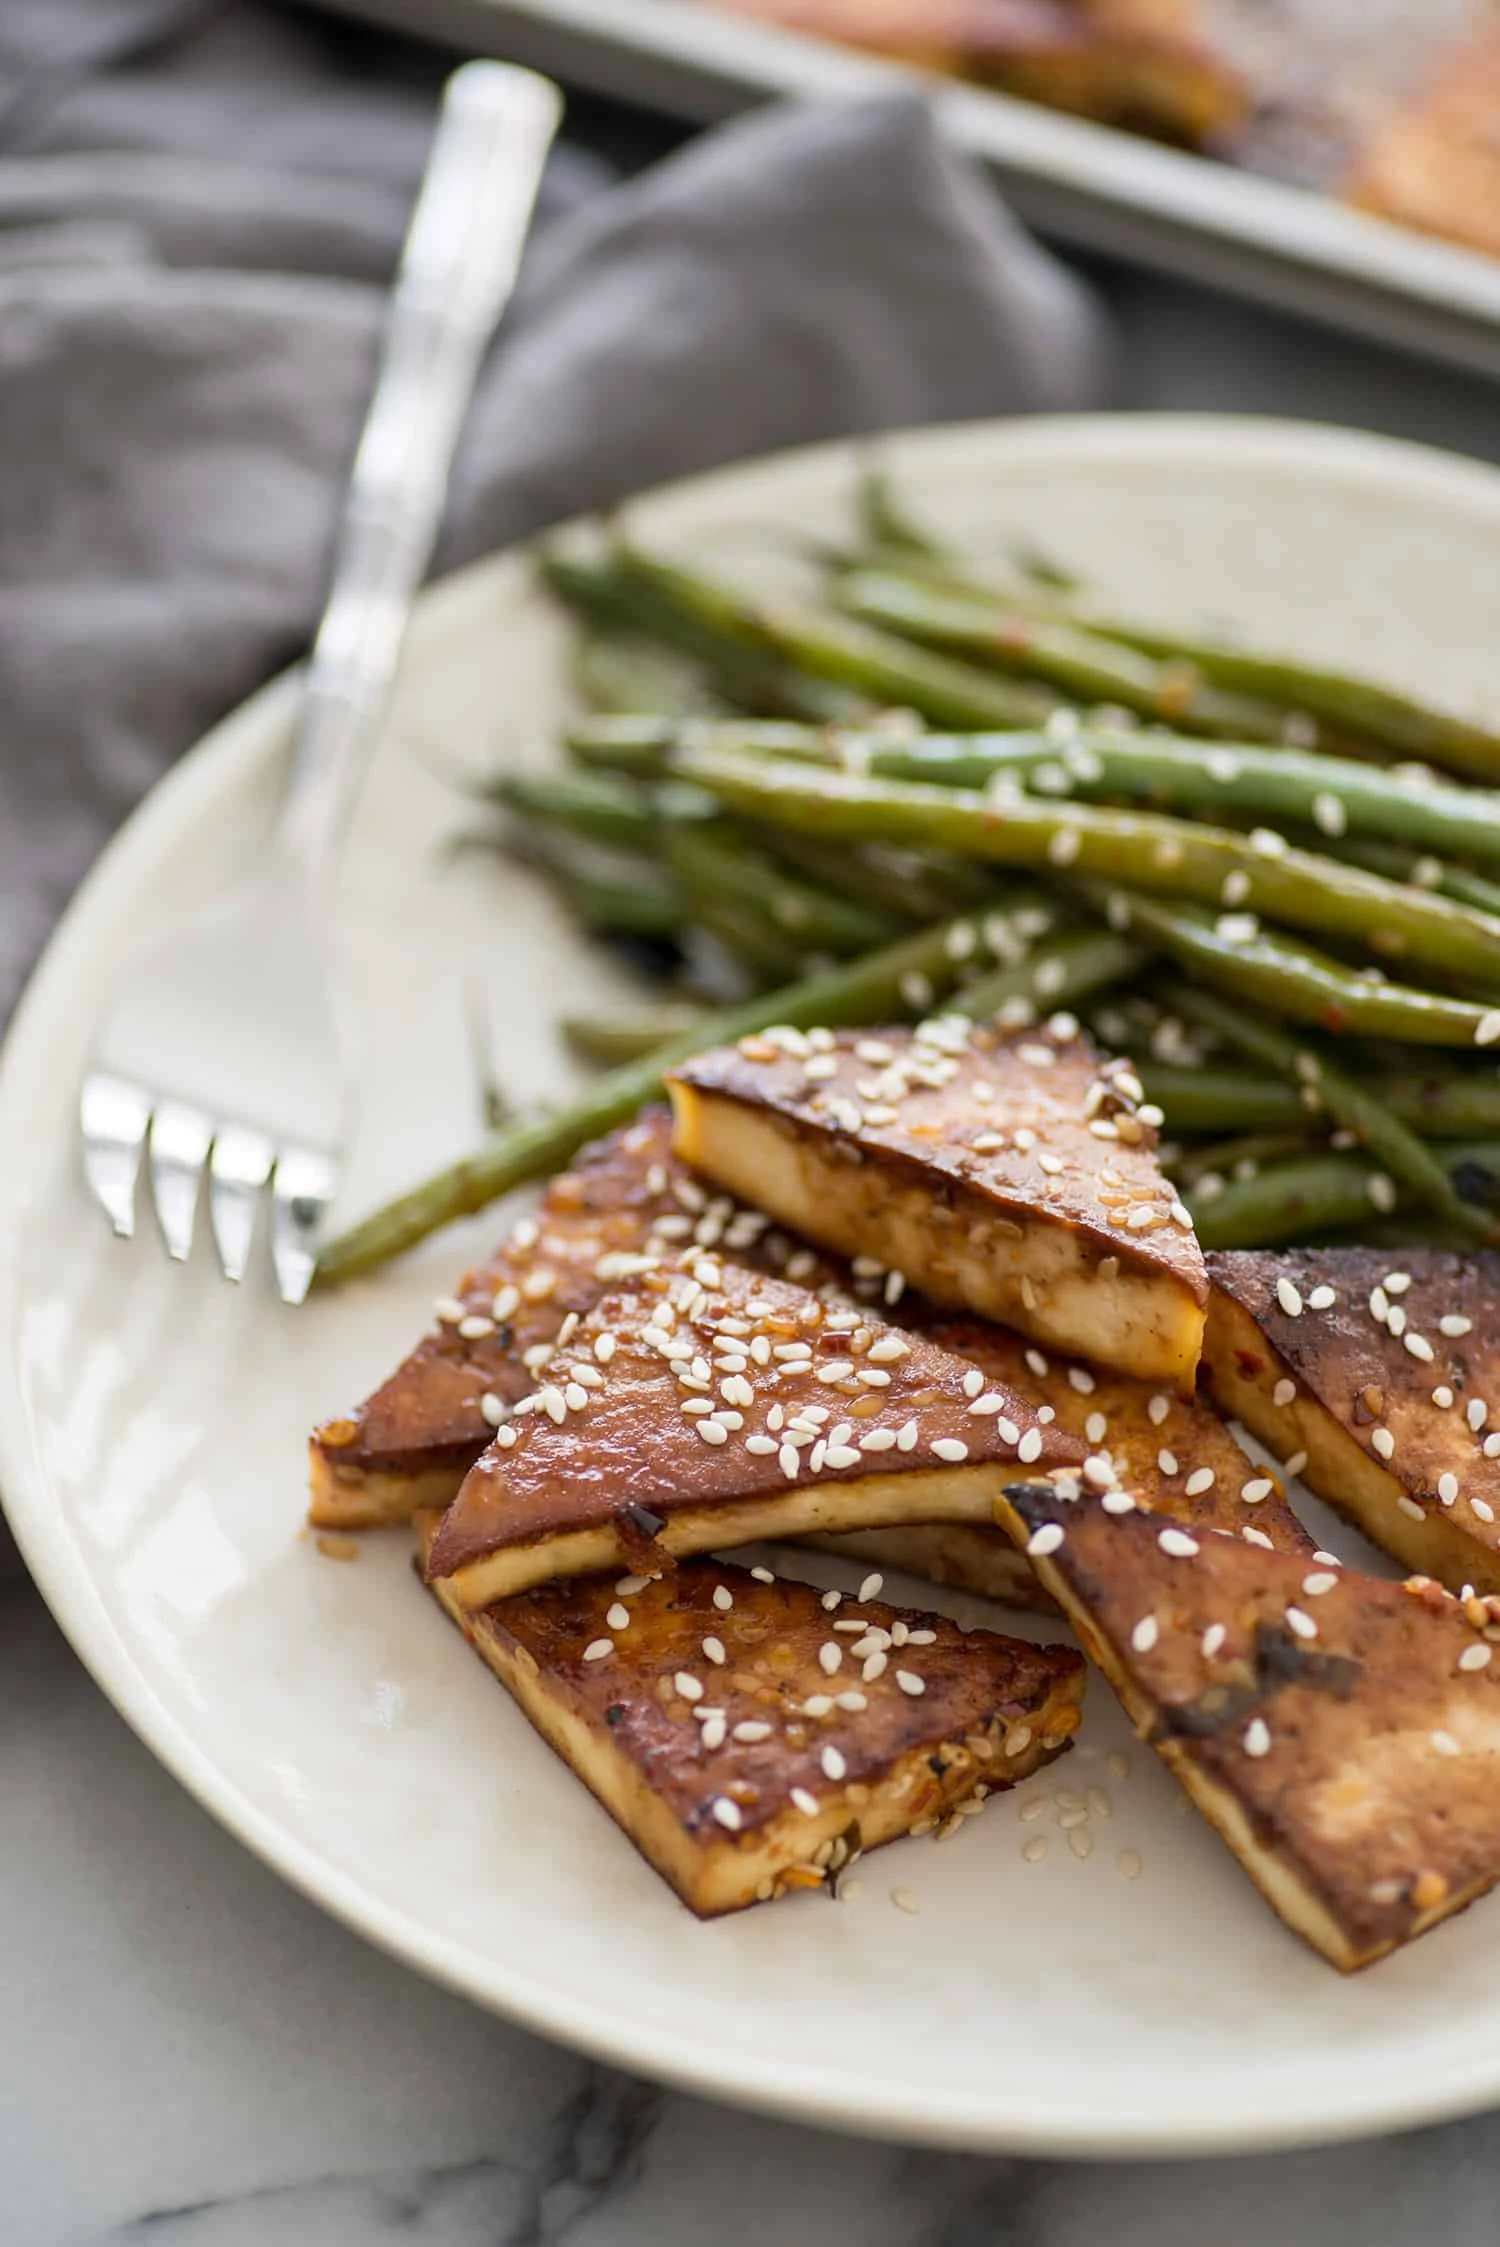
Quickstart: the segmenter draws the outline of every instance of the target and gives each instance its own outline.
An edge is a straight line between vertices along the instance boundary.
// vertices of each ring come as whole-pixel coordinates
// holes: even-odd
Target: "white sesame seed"
[[[1196,1540],[1183,1530],[1174,1527],[1170,1527],[1160,1532],[1158,1539],[1159,1548],[1170,1557],[1188,1558],[1197,1556],[1201,1549]]]
[[[1190,1497],[1202,1494],[1213,1487],[1216,1478],[1214,1469],[1205,1467],[1193,1471],[1187,1478],[1184,1487],[1184,1494]]]
[[[1065,1534],[1062,1526],[1054,1522],[1043,1524],[1033,1532],[1026,1545],[1026,1553],[1032,1557],[1044,1557],[1057,1551],[1064,1544]]]
[[[463,1339],[475,1340],[487,1337],[495,1331],[495,1323],[489,1316],[473,1314],[464,1317],[458,1324],[458,1333]]]
[[[751,1568],[749,1572],[753,1579],[768,1584],[773,1584],[776,1580],[774,1573],[763,1565],[758,1565]]]
[[[585,1648],[582,1659],[587,1662],[595,1662],[605,1659],[615,1651],[613,1641],[607,1637],[594,1640]]]
[[[905,1670],[896,1670],[895,1681],[902,1692],[911,1697],[919,1697],[925,1693],[925,1682],[918,1674]]]
[[[1029,1428],[1021,1435],[1017,1447],[1018,1458],[1024,1463],[1032,1463],[1040,1457],[1043,1447],[1043,1436],[1038,1428]]]
[[[1277,1382],[1273,1391],[1273,1404],[1278,1408],[1284,1408],[1295,1399],[1297,1392],[1296,1382],[1289,1378],[1283,1378]]]
[[[1129,1492],[1113,1490],[1103,1494],[1100,1502],[1105,1513],[1111,1515],[1123,1515],[1136,1510],[1135,1499]]]
[[[869,1704],[866,1696],[857,1690],[849,1689],[838,1694],[835,1698],[837,1707],[842,1710],[853,1713],[861,1712],[867,1709]]]
[[[1299,1317],[1303,1310],[1303,1299],[1296,1285],[1284,1275],[1277,1279],[1275,1291],[1278,1304],[1286,1315],[1293,1318]]]
[[[820,1764],[824,1774],[830,1781],[837,1782],[845,1778],[847,1771],[847,1765],[844,1757],[837,1747],[830,1743],[824,1746],[820,1755]]]
[[[748,1720],[735,1724],[732,1735],[735,1741],[746,1744],[753,1744],[763,1741],[771,1736],[773,1728],[769,1723],[757,1720]]]
[[[705,1752],[715,1752],[723,1745],[726,1734],[725,1718],[718,1712],[712,1712],[700,1726],[700,1744]]]
[[[698,1419],[694,1424],[696,1433],[703,1442],[711,1446],[720,1446],[727,1442],[729,1430],[719,1419],[712,1417]]]
[[[778,1466],[784,1477],[789,1480],[795,1480],[800,1468],[800,1453],[793,1443],[786,1441],[781,1444],[778,1453]]]
[[[1337,1587],[1338,1576],[1330,1570],[1310,1572],[1302,1581],[1301,1588],[1305,1596],[1314,1597],[1324,1595]]]
[[[1483,1642],[1476,1642],[1463,1650],[1459,1656],[1457,1666],[1462,1671],[1478,1671],[1488,1667],[1492,1659],[1493,1651],[1491,1646]]]
[[[608,1609],[605,1620],[612,1631],[622,1631],[628,1627],[631,1619],[629,1611],[622,1602],[617,1600]]]
[[[1311,1291],[1306,1300],[1307,1308],[1318,1311],[1333,1307],[1337,1301],[1337,1291],[1330,1285],[1322,1284]]]
[[[780,1447],[773,1437],[758,1432],[752,1434],[745,1439],[744,1448],[749,1455],[757,1457],[768,1457],[777,1453]]]
[[[825,1674],[831,1676],[837,1672],[842,1663],[842,1649],[835,1641],[827,1641],[819,1649],[818,1659],[820,1667]]]
[[[967,1445],[959,1439],[948,1437],[935,1439],[932,1445],[932,1450],[935,1457],[947,1463],[958,1463],[967,1459],[969,1455]]]
[[[1251,1505],[1261,1503],[1273,1492],[1274,1484],[1270,1478],[1260,1477],[1249,1480],[1242,1486],[1240,1494],[1242,1501]]]
[[[1397,1498],[1398,1509],[1414,1520],[1421,1521],[1425,1519],[1421,1505],[1404,1493]]]
[[[793,1805],[802,1814],[810,1817],[818,1814],[819,1806],[815,1797],[807,1790],[799,1786],[790,1790],[789,1798]]]
[[[1487,1501],[1477,1496],[1470,1499],[1470,1510],[1479,1518],[1487,1524],[1493,1523],[1495,1516],[1494,1507]]]
[[[1482,1015],[1474,1030],[1474,1043],[1481,1047],[1493,1044],[1500,1040],[1500,1010],[1490,1010]]]
[[[1149,1614],[1136,1623],[1131,1635],[1131,1643],[1134,1650],[1139,1653],[1146,1653],[1151,1651],[1157,1643],[1159,1635],[1159,1625],[1156,1617]]]
[[[888,1656],[883,1649],[876,1648],[864,1659],[861,1674],[863,1682],[868,1683],[874,1682],[883,1674],[888,1662]]]
[[[518,1433],[514,1425],[506,1424],[499,1427],[496,1432],[495,1442],[498,1447],[505,1450],[512,1448],[518,1442]]]
[[[723,1665],[727,1659],[726,1652],[721,1640],[714,1636],[704,1637],[701,1643],[704,1655],[714,1665]]]
[[[1366,1187],[1367,1196],[1374,1208],[1383,1214],[1389,1214],[1394,1211],[1398,1198],[1395,1182],[1385,1173],[1376,1171],[1369,1176]]]
[[[1285,1612],[1285,1620],[1294,1634],[1306,1640],[1314,1639],[1318,1635],[1316,1623],[1301,1610],[1289,1605]]]
[[[1444,1756],[1455,1757],[1462,1753],[1461,1746],[1451,1733],[1441,1729],[1434,1729],[1430,1735],[1431,1745],[1436,1752]]]
[[[488,1425],[498,1428],[506,1417],[506,1406],[498,1396],[490,1392],[486,1392],[480,1397],[480,1413]]]
[[[1384,1427],[1376,1427],[1371,1432],[1370,1440],[1372,1448],[1382,1460],[1389,1461],[1394,1455],[1396,1446],[1394,1437],[1390,1430]]]
[[[1258,1717],[1252,1719],[1246,1730],[1243,1740],[1244,1753],[1253,1758],[1261,1758],[1269,1753],[1271,1745],[1270,1732],[1264,1720]]]
[[[582,1385],[571,1380],[564,1389],[564,1400],[570,1411],[580,1411],[586,1408],[589,1400],[588,1390]]]
[[[815,1719],[820,1719],[830,1713],[834,1705],[833,1699],[827,1694],[815,1694],[807,1698],[802,1705],[803,1713]]]
[[[877,1599],[883,1588],[884,1577],[879,1572],[868,1575],[861,1583],[857,1595],[860,1603]]]
[[[679,1696],[690,1701],[698,1700],[703,1692],[702,1682],[689,1673],[679,1671],[674,1678],[674,1687]]]
[[[1170,1411],[1170,1400],[1165,1394],[1155,1394],[1150,1399],[1147,1407],[1148,1417],[1153,1425],[1159,1427],[1164,1423]]]
[[[1451,1506],[1456,1500],[1459,1494],[1459,1483],[1456,1475],[1449,1471],[1438,1476],[1437,1493],[1440,1503],[1445,1506]]]
[[[1226,1626],[1218,1621],[1209,1625],[1204,1631],[1201,1642],[1201,1651],[1205,1658],[1212,1659],[1224,1644],[1227,1634]]]
[[[1486,1400],[1474,1398],[1467,1405],[1465,1415],[1466,1421],[1472,1432],[1477,1433],[1481,1432],[1485,1426],[1488,1418],[1488,1404]]]
[[[896,1434],[896,1447],[902,1451],[909,1453],[915,1449],[920,1435],[919,1423],[914,1419],[908,1419]]]
[[[910,1916],[920,1915],[920,1901],[912,1890],[902,1887],[897,1887],[890,1890],[890,1901],[897,1909]]]
[[[1314,796],[1311,808],[1314,821],[1322,833],[1335,838],[1342,836],[1347,830],[1347,812],[1343,800],[1332,791],[1322,790]]]
[[[1282,1470],[1290,1480],[1300,1476],[1308,1461],[1308,1453],[1304,1448],[1289,1455],[1282,1463]]]
[[[1404,1347],[1409,1354],[1423,1363],[1432,1363],[1436,1355],[1430,1342],[1419,1333],[1407,1332],[1402,1338]]]
[[[712,1806],[712,1815],[720,1825],[731,1831],[739,1831],[742,1823],[741,1814],[737,1805],[729,1798],[721,1796],[715,1800]]]

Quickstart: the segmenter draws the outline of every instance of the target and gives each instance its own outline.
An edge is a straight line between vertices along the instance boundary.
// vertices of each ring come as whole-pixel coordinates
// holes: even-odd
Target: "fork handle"
[[[311,875],[322,872],[334,850],[386,708],[410,612],[437,538],[453,455],[486,347],[513,291],[548,150],[561,120],[562,96],[549,80],[519,67],[479,60],[460,67],[448,81],[422,186],[412,215],[388,311],[375,386],[350,477],[329,594],[311,654],[279,837]]]

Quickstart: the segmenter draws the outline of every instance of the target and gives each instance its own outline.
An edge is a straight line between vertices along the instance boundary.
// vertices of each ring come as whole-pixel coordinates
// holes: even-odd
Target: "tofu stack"
[[[690,1908],[704,1917],[839,1880],[856,1855],[907,1833],[941,1831],[1069,1745],[1081,1720],[1081,1657],[881,1601],[876,1573],[853,1595],[819,1592],[796,1576],[799,1543],[1065,1617],[1130,1714],[1285,1922],[1342,1970],[1364,1966],[1461,1907],[1500,1876],[1500,1710],[1490,1650],[1500,1639],[1500,1465],[1487,1448],[1497,1259],[1300,1251],[1205,1258],[1156,1153],[1157,1116],[1128,1065],[1101,1058],[1069,1017],[1020,1033],[947,1015],[909,1030],[764,1032],[677,1069],[670,1098],[577,1159],[486,1263],[467,1276],[394,1375],[311,1438],[312,1521],[340,1529],[414,1523],[423,1578],[526,1715]],[[1274,1471],[1240,1445],[1233,1417],[1418,1576],[1403,1586],[1350,1569],[1313,1545]],[[789,1548],[774,1574],[722,1556],[766,1539]]]

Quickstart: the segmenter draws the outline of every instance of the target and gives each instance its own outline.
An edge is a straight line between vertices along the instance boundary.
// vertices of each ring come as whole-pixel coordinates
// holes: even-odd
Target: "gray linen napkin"
[[[257,8],[168,8],[142,0],[38,0],[0,13],[0,1022],[60,908],[115,823],[202,729],[306,644],[317,610],[340,483],[369,381],[379,307],[430,117],[430,88],[338,77],[295,21]],[[708,137],[626,185],[581,198],[577,166],[559,179],[515,311],[489,365],[460,461],[443,560],[448,564],[664,478],[782,445],[903,423],[1097,402],[1103,357],[1098,319],[1081,288],[1017,229],[987,187],[943,149],[922,106],[901,100],[841,108],[772,111]]]

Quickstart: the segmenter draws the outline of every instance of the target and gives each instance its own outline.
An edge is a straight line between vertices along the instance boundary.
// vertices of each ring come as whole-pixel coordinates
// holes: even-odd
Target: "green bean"
[[[712,1019],[707,1009],[690,1005],[663,1004],[650,1008],[637,1008],[623,1015],[563,1017],[559,1027],[566,1043],[583,1060],[610,1067],[641,1060],[669,1041],[698,1031]]]
[[[485,795],[527,821],[613,847],[647,853],[654,851],[657,821],[650,799],[639,789],[601,775],[503,774],[486,786]]]
[[[1500,1014],[1480,1003],[1366,977],[1316,949],[1270,930],[1227,927],[1190,907],[1115,890],[1107,896],[1110,924],[1157,944],[1211,985],[1262,1005],[1272,1013],[1337,1035],[1352,1034],[1385,1037],[1408,1043],[1470,1048],[1500,1033]]]
[[[1364,1150],[1396,1185],[1451,1225],[1468,1227],[1474,1238],[1490,1238],[1491,1219],[1464,1200],[1455,1189],[1446,1166],[1377,1096],[1321,1052],[1292,1036],[1279,1025],[1241,1006],[1233,1006],[1191,985],[1182,985],[1163,994],[1172,1009],[1233,1045],[1288,1082],[1296,1084],[1308,1113],[1325,1115],[1355,1135]]]
[[[1104,877],[1143,890],[1217,904],[1228,893],[1242,906],[1290,925],[1369,944],[1384,960],[1398,956],[1500,986],[1500,920],[1317,856],[1262,844],[1260,839],[1160,815],[1022,798],[998,803],[978,794],[722,756],[686,746],[672,767],[747,818],[854,841],[883,840],[947,849],[996,863]],[[1461,1019],[1472,1033],[1485,1011],[1476,1007]]]
[[[847,768],[864,774],[983,790],[1007,775],[1038,792],[1088,801],[1125,798],[1175,812],[1246,815],[1311,828],[1317,850],[1405,882],[1422,862],[1420,853],[1443,851],[1500,859],[1500,795],[1441,782],[1418,783],[1379,766],[1253,741],[1204,745],[1153,731],[1126,731],[1086,725],[1069,732],[992,736],[923,734],[897,742],[876,732],[854,734],[792,727],[741,730],[732,724],[694,726],[694,741],[735,749],[741,741],[763,753]],[[1500,908],[1500,886],[1480,884],[1463,899],[1490,911]],[[1366,837],[1381,838],[1381,847],[1366,853]],[[1385,855],[1397,843],[1418,846]]]
[[[1050,692],[997,678],[983,670],[914,647],[901,640],[842,617],[806,607],[751,598],[715,582],[623,546],[616,550],[616,560],[628,586],[638,587],[682,620],[684,631],[712,634],[759,660],[768,658],[801,674],[855,694],[878,707],[909,708],[934,723],[960,728],[1039,725],[1059,703]]]
[[[1313,1240],[1321,1234],[1361,1226],[1378,1209],[1390,1211],[1397,1203],[1388,1178],[1380,1188],[1374,1167],[1356,1155],[1329,1153],[1274,1166],[1249,1179],[1228,1181],[1207,1195],[1201,1187],[1184,1195],[1201,1246],[1207,1250],[1265,1247]]]
[[[1198,1187],[1214,1177],[1227,1182],[1239,1171],[1243,1177],[1252,1177],[1265,1167],[1327,1150],[1327,1135],[1302,1130],[1271,1133],[1248,1134],[1198,1147],[1184,1153],[1169,1166],[1173,1179],[1184,1191]]]
[[[1217,1068],[1190,1069],[1161,1065],[1142,1058],[1136,1068],[1148,1100],[1162,1108],[1171,1133],[1227,1130],[1273,1132],[1297,1123],[1305,1114],[1294,1087],[1249,1073]]]
[[[714,687],[736,707],[816,723],[858,720],[871,714],[868,703],[840,687],[807,674],[766,648],[716,629],[707,614],[692,615],[665,600],[639,579],[627,580],[613,562],[587,562],[551,549],[537,555],[537,570],[549,589],[586,622],[610,632],[650,640],[694,661]]]
[[[907,1010],[925,1010],[954,985],[961,964],[983,932],[965,918],[908,937],[874,954],[707,1016],[648,1055],[597,1080],[580,1098],[535,1123],[495,1136],[468,1157],[444,1169],[363,1220],[327,1247],[320,1257],[317,1277],[321,1285],[375,1268],[455,1220],[475,1213],[510,1191],[565,1164],[587,1140],[616,1128],[660,1092],[663,1072],[712,1043],[727,1043],[779,1023],[800,1027],[877,1024]]]
[[[892,941],[903,932],[889,914],[829,894],[786,873],[727,826],[685,823],[664,830],[662,840],[667,863],[691,899],[718,898],[747,909],[804,950],[817,949],[848,957]]]
[[[1142,950],[1109,931],[1067,932],[1038,945],[1029,958],[1017,964],[998,968],[961,987],[951,1002],[952,1008],[978,1022],[1018,1002],[1027,1002],[1038,1012],[1065,1005],[1126,980],[1142,964]]]
[[[834,590],[841,604],[862,622],[974,663],[1037,678],[1078,703],[1119,706],[1187,732],[1264,742],[1284,739],[1288,714],[1279,705],[1213,686],[1188,665],[1158,660],[1081,629],[1064,618],[1040,614],[987,595],[946,590],[910,577],[861,570],[841,579]]]

